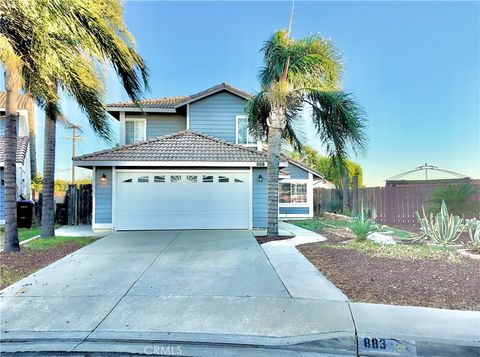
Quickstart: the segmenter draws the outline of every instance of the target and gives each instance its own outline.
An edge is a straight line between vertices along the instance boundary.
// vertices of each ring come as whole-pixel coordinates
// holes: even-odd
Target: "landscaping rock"
[[[396,244],[395,240],[390,236],[381,233],[375,232],[374,233],[370,233],[367,238],[369,240],[379,244],[386,244],[384,245]]]
[[[351,221],[351,217],[345,215],[333,213],[327,212],[326,212],[322,215],[326,218],[335,219],[333,220],[347,221]]]

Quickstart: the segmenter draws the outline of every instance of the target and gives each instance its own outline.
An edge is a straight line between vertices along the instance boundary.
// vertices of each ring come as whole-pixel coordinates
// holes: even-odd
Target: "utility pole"
[[[72,141],[72,158],[76,156],[76,144],[77,140],[83,140],[82,136],[77,135],[77,131],[78,129],[81,133],[82,132],[81,127],[77,124],[72,124],[67,127],[67,129],[72,129],[72,136],[70,137],[65,137],[65,139],[73,140]],[[72,159],[71,175],[72,179],[71,178],[71,182],[74,186],[75,182],[75,167]]]

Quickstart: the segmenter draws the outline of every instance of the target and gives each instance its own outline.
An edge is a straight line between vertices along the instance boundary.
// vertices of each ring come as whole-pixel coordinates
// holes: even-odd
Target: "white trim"
[[[248,124],[247,127],[247,143],[245,144],[239,144],[238,141],[238,120],[241,119],[247,119],[247,123],[248,121],[248,116],[244,115],[236,115],[235,117],[236,123],[235,138],[235,142],[238,146],[239,145],[247,147],[258,147],[258,141],[255,141],[255,143],[249,143],[248,140],[249,135]]]
[[[313,175],[310,171],[309,173],[309,180],[307,183],[307,202],[309,202],[309,212],[311,217],[315,216],[314,215],[313,198]]]
[[[199,161],[82,161],[84,160],[74,161],[75,166],[83,167],[102,166],[131,166],[136,167],[140,166],[151,167],[160,167],[164,166],[169,167],[190,167],[230,167],[267,167],[265,158],[265,161],[253,162],[231,162]],[[279,165],[283,167],[284,162]]]
[[[312,218],[313,216],[314,215],[308,214],[280,214],[279,212],[279,218]]]
[[[92,230],[96,223],[95,219],[96,205],[96,168],[94,165],[93,170],[93,176],[92,197],[93,195],[92,202]]]
[[[125,145],[126,138],[125,127],[125,112],[123,111],[122,110],[119,114],[119,127],[120,125],[119,132],[120,137],[119,140],[119,144],[121,145]]]
[[[250,173],[250,183],[249,202],[250,209],[249,212],[249,222],[250,224],[249,229],[252,230],[253,228],[253,183],[254,185],[253,178],[253,169],[251,166],[249,171]]]
[[[112,168],[112,229],[115,230],[116,207],[116,188],[117,184],[116,175],[116,170],[114,165]]]
[[[176,109],[164,108],[143,108],[145,107],[139,108],[119,107],[111,107],[107,106],[106,108],[108,112],[112,111],[125,112],[139,112],[139,113],[143,112],[147,112],[170,113],[176,113]]]
[[[190,119],[189,114],[190,104],[187,104],[186,113],[186,129],[189,130],[190,124]]]
[[[129,145],[137,143],[140,141],[145,141],[147,138],[147,119],[144,117],[125,117],[124,120],[124,124],[125,127],[124,132],[124,143],[126,143],[126,123],[129,122],[143,121],[144,123],[143,137],[141,140],[133,142],[134,143],[129,143]]]
[[[109,223],[93,224],[92,222],[92,229],[95,233],[95,231],[106,230],[113,230],[113,224]]]

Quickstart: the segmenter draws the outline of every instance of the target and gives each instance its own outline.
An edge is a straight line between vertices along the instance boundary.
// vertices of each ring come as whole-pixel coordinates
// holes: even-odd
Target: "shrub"
[[[445,201],[442,200],[440,212],[434,216],[431,212],[429,216],[427,216],[423,208],[423,217],[421,217],[417,211],[416,214],[417,218],[421,226],[422,237],[431,239],[433,243],[442,244],[451,244],[456,241],[463,230],[463,219],[456,215],[449,214]]]
[[[360,213],[353,217],[349,225],[350,230],[356,235],[356,241],[365,241],[369,233],[374,230],[374,226],[373,222],[369,219],[365,213],[363,206],[363,201],[361,205]]]
[[[440,212],[442,202],[444,201],[448,207],[450,213],[463,217],[465,216],[470,217],[480,212],[480,202],[473,202],[472,197],[475,193],[476,188],[470,184],[460,184],[458,185],[449,185],[448,187],[440,188],[433,192],[430,200],[428,200],[427,212],[430,213],[436,214]]]

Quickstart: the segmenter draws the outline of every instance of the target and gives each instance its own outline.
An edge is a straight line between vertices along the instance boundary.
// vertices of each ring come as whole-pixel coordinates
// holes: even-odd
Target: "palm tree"
[[[110,134],[104,102],[104,81],[106,69],[109,64],[115,69],[131,99],[137,101],[144,86],[146,87],[147,71],[143,61],[136,51],[133,38],[124,25],[122,17],[122,8],[119,1],[67,0],[60,2],[47,2],[36,0],[30,0],[27,7],[24,1],[13,0],[7,9],[15,20],[22,19],[23,21],[5,21],[9,26],[2,26],[2,30],[8,29],[7,39],[14,39],[12,47],[21,57],[24,62],[22,74],[25,81],[25,89],[34,96],[46,111],[45,153],[43,194],[44,200],[42,226],[42,236],[52,236],[54,232],[54,203],[53,196],[54,184],[55,122],[61,117],[58,105],[58,93],[59,89],[73,97],[87,115],[94,130],[101,136],[108,139]],[[38,35],[35,42],[31,41],[32,35],[25,36],[25,31]],[[18,23],[25,25],[19,29]]]
[[[297,40],[290,37],[289,32],[281,30],[274,33],[261,49],[264,55],[264,66],[258,74],[262,90],[247,102],[246,109],[249,119],[249,127],[253,134],[268,138],[268,232],[268,236],[278,236],[278,176],[282,138],[289,141],[296,148],[300,148],[302,144],[296,131],[295,123],[307,107],[310,113],[319,138],[330,156],[341,166],[349,148],[364,148],[366,143],[364,131],[363,112],[350,95],[341,91],[339,83],[342,73],[340,59],[332,42],[315,35]]]

